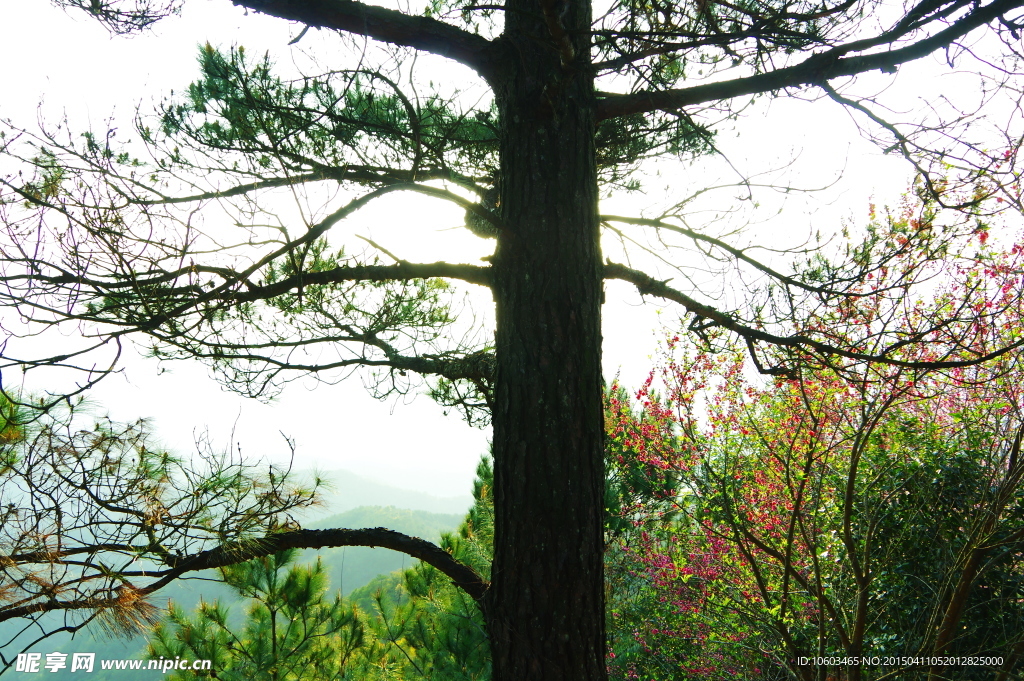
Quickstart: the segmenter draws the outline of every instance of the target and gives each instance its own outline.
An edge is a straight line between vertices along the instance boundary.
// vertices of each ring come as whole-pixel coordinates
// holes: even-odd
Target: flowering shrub
[[[1024,371],[1016,352],[993,353],[1022,340],[1022,246],[1014,243],[998,251],[981,222],[968,256],[929,255],[935,279],[916,299],[904,285],[913,255],[909,250],[847,291],[857,294],[806,319],[808,328],[844,336],[870,353],[883,338],[906,338],[891,348],[886,363],[865,363],[857,357],[822,356],[792,348],[765,352],[729,346],[726,337],[711,335],[699,346],[672,336],[657,367],[633,397],[616,384],[608,396],[610,504],[609,543],[609,668],[613,678],[642,680],[742,678],[855,679],[978,679],[1011,678],[1024,650],[1024,465],[1019,454],[1024,432]],[[940,664],[847,665],[815,664],[814,657],[897,657],[988,656],[992,664],[950,667]],[[934,226],[929,218],[907,213],[877,227],[871,239],[919,239]],[[765,379],[754,376],[750,365],[768,359],[775,366],[799,367]]]

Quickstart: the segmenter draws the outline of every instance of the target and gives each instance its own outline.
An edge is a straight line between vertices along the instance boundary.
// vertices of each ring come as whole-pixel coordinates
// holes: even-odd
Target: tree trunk
[[[495,91],[501,121],[500,214],[505,224],[494,258],[497,327],[494,437],[496,546],[487,609],[496,681],[592,681],[606,678],[603,573],[603,434],[600,312],[602,289],[594,144],[595,98],[585,39],[577,39],[590,24],[589,6],[584,1],[552,2],[542,14],[536,1],[512,0],[506,5],[505,57]],[[562,27],[569,31],[560,43],[558,36]]]

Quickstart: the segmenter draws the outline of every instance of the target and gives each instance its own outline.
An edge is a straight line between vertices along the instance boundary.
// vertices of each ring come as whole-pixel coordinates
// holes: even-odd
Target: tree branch
[[[851,51],[851,45],[843,45],[815,55],[796,65],[753,76],[681,89],[642,92],[626,95],[608,95],[598,103],[597,119],[600,120],[659,110],[669,111],[692,105],[773,91],[790,87],[821,84],[835,78],[855,75],[874,70],[893,71],[898,65],[922,58],[952,43],[977,28],[998,19],[1006,13],[1023,5],[1023,0],[997,0],[986,6],[980,7],[938,33],[899,49],[870,54],[847,57],[841,56]],[[857,49],[873,46],[875,41],[858,41]]]
[[[265,286],[253,286],[246,291],[223,296],[222,300],[233,302],[248,302],[267,299],[282,295],[294,289],[350,281],[386,281],[437,278],[459,279],[467,282],[489,287],[492,282],[491,268],[465,264],[456,264],[444,262],[426,263],[413,263],[402,261],[392,265],[379,265],[345,266],[318,272],[308,272],[293,276]]]
[[[169,557],[170,570],[151,571],[146,574],[159,578],[147,586],[133,589],[140,597],[150,595],[187,573],[224,567],[289,549],[317,549],[345,546],[381,547],[404,553],[436,568],[447,576],[477,602],[481,604],[489,585],[475,570],[457,560],[449,553],[431,542],[384,528],[364,529],[295,530],[273,534],[267,537],[238,544],[219,546],[188,557],[177,558]],[[0,622],[45,612],[117,607],[118,597],[85,599],[53,600],[33,603],[0,611]]]
[[[419,169],[415,171],[409,170],[376,168],[368,166],[346,166],[339,168],[319,167],[312,172],[286,176],[262,179],[237,185],[224,190],[213,190],[185,196],[161,196],[156,199],[131,199],[132,204],[148,206],[152,205],[179,204],[244,195],[258,190],[282,187],[289,187],[309,182],[332,181],[376,185],[409,184],[417,181],[438,180],[450,180],[464,187],[473,187],[472,179],[460,176],[452,171],[445,169]],[[151,186],[145,186],[146,190],[156,192]],[[8,184],[14,191],[19,190]]]
[[[392,44],[410,47],[452,59],[473,69],[490,82],[495,73],[495,56],[492,41],[429,17],[411,16],[404,13],[351,0],[305,0],[298,2],[287,0],[233,0],[233,4],[276,17],[303,23],[309,26],[333,29],[364,36]]]
[[[758,270],[787,285],[813,293],[839,295],[848,295],[855,298],[857,294],[842,291],[836,291],[824,286],[813,286],[778,271],[747,255],[744,250],[730,245],[720,239],[699,233],[693,230],[670,223],[660,219],[653,219],[608,215],[603,215],[599,217],[602,222],[617,222],[628,224],[653,227],[657,229],[663,229],[681,234],[697,241],[703,241],[724,251],[738,260],[745,262]]]
[[[453,381],[462,380],[489,382],[494,380],[495,363],[493,353],[485,350],[462,355],[451,355],[427,354],[416,356],[403,355],[373,334],[354,332],[346,335],[327,336],[313,340],[287,341],[264,343],[256,345],[236,345],[228,343],[208,343],[209,352],[198,352],[176,342],[173,336],[152,335],[167,344],[180,348],[196,358],[222,360],[241,360],[263,363],[281,370],[302,371],[313,373],[349,367],[391,368],[401,373],[409,371],[425,376],[436,375]],[[290,359],[280,360],[268,354],[257,354],[253,349],[276,348],[294,348],[321,343],[354,341],[378,349],[384,354],[384,358],[374,359],[361,356],[318,364],[301,364]]]
[[[222,546],[202,552],[182,561],[157,583],[170,581],[183,573],[227,566],[258,557],[269,555],[286,549],[323,548],[346,546],[380,547],[404,553],[434,567],[452,579],[453,583],[462,589],[479,603],[490,586],[475,570],[457,560],[449,553],[431,542],[388,529],[379,527],[363,529],[296,530],[274,534],[256,541],[250,547]],[[160,587],[154,585],[153,590]]]
[[[742,323],[729,314],[701,303],[643,272],[609,261],[604,268],[604,279],[618,279],[632,283],[641,294],[655,296],[681,304],[689,312],[694,314],[698,323],[690,328],[705,329],[719,326],[751,342],[760,341],[783,347],[811,350],[824,357],[837,356],[859,361],[876,362],[892,366],[917,369],[945,369],[978,365],[1004,355],[1024,346],[1024,338],[992,352],[967,360],[941,360],[929,361],[903,360],[891,357],[886,354],[902,344],[898,343],[880,353],[857,352],[829,344],[801,334],[783,336],[769,333]],[[779,373],[770,369],[764,373]]]

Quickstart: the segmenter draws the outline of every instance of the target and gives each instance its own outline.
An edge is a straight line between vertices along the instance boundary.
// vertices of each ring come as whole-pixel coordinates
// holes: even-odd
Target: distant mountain
[[[323,491],[323,505],[308,511],[304,516],[304,525],[311,521],[364,506],[393,507],[435,513],[464,515],[473,504],[472,496],[468,494],[452,497],[441,497],[422,492],[404,489],[366,478],[346,470],[334,469],[316,471],[319,475],[330,483],[330,488]],[[312,478],[312,471],[295,471],[300,480]]]
[[[304,523],[303,526],[312,529],[385,527],[405,534],[422,538],[437,543],[442,533],[456,530],[466,513],[444,514],[390,507],[371,506],[358,508],[311,523]],[[410,565],[413,559],[404,554],[382,548],[354,547],[338,547],[318,551],[308,550],[301,552],[297,560],[299,564],[315,561],[318,553],[328,570],[333,588],[339,588],[346,597],[353,590],[364,585],[377,576],[399,570]]]

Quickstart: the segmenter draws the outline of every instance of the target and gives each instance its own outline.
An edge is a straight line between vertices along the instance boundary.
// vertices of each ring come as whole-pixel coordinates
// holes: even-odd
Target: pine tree
[[[148,659],[166,659],[211,660],[210,671],[175,671],[167,677],[176,681],[213,676],[226,681],[280,681],[362,679],[367,677],[357,674],[367,662],[361,656],[365,642],[364,625],[356,608],[339,595],[327,600],[328,579],[320,561],[308,566],[290,566],[297,551],[287,550],[221,569],[223,579],[245,602],[244,623],[238,626],[229,607],[216,601],[212,603],[201,602],[192,617],[173,605],[168,615],[152,632],[148,649]]]
[[[982,96],[1014,99],[1021,0],[880,3],[867,0],[663,3],[620,0],[598,8],[589,0],[518,0],[482,5],[438,0],[423,8],[390,9],[353,0],[234,0],[241,7],[374,44],[356,59],[288,82],[274,75],[269,61],[206,48],[202,79],[139,130],[146,154],[118,147],[113,134],[42,134],[33,150],[24,131],[3,147],[30,169],[4,178],[0,207],[8,235],[2,247],[3,301],[32,322],[88,326],[82,344],[55,356],[23,357],[10,346],[6,361],[36,367],[61,365],[81,370],[83,391],[111,367],[85,355],[117,346],[128,336],[145,337],[158,357],[202,357],[239,390],[263,396],[289,374],[338,378],[355,366],[369,367],[380,391],[409,390],[413,375],[427,377],[438,400],[492,423],[495,470],[495,554],[490,583],[443,552],[391,534],[331,535],[333,541],[383,542],[432,560],[480,603],[491,639],[495,681],[604,680],[603,518],[604,494],[600,308],[606,279],[627,282],[639,293],[673,302],[699,338],[717,326],[743,339],[757,368],[775,375],[795,372],[804,363],[880,362],[903,366],[944,366],[953,350],[973,353],[959,362],[982,362],[1010,349],[973,346],[969,330],[976,319],[999,311],[951,311],[904,333],[881,326],[854,338],[805,324],[807,310],[842,306],[893,262],[916,258],[904,280],[879,293],[883,319],[959,238],[975,233],[978,201],[997,194],[1008,206],[1021,207],[1014,168],[1020,136],[1011,122],[992,142],[975,142],[986,112],[1002,110],[985,99],[977,111],[944,108],[938,92],[918,122],[898,125],[880,116],[877,98],[857,94],[860,74],[890,77],[910,62],[939,52],[983,74]],[[638,187],[637,169],[651,157],[687,159],[714,151],[717,122],[738,118],[751,97],[820,96],[849,109],[889,149],[914,163],[933,206],[965,210],[972,219],[941,229],[919,228],[885,241],[869,235],[835,259],[823,256],[786,274],[706,225],[694,230],[686,220],[685,200],[657,217],[601,215],[600,191]],[[375,199],[408,190],[451,202],[494,226],[496,252],[482,264],[408,262],[381,245],[365,256],[337,235],[346,218]],[[766,283],[734,303],[707,295],[706,276],[670,253],[657,252],[669,273],[646,272],[602,257],[600,234],[614,227],[626,243],[666,244],[695,250],[731,282],[750,275]],[[495,331],[461,343],[448,332],[455,315],[445,279],[488,287],[495,303]],[[58,0],[59,5],[80,7],[121,33],[145,28],[181,7],[182,0]],[[445,75],[420,77],[412,51],[445,57],[470,69],[488,93],[469,102],[445,87]],[[208,202],[219,202],[239,233],[211,235],[200,216]],[[925,340],[939,349],[930,360],[903,360],[899,350]],[[188,563],[197,569],[243,555],[227,551]],[[299,202],[289,215],[271,197],[279,193]],[[766,344],[787,350],[765,365]],[[291,535],[305,546],[316,537]]]

